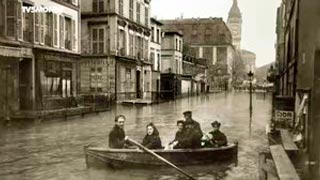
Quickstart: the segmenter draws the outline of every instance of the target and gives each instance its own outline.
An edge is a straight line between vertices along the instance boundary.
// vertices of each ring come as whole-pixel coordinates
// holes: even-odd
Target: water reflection
[[[113,170],[109,168],[107,170],[103,165],[88,168],[89,179],[94,179],[117,180],[125,180],[129,178],[132,180],[185,180],[186,178],[182,175],[178,173],[174,170],[166,167],[154,169],[135,169],[117,170]],[[186,166],[182,168],[192,176],[200,180],[221,180],[228,176],[229,171],[237,165],[233,162],[227,162],[223,163],[215,164],[204,166]],[[145,175],[150,174],[147,176]]]
[[[85,144],[92,143],[107,146],[107,136],[113,125],[115,114],[125,114],[128,118],[125,128],[128,136],[136,140],[141,141],[145,133],[145,125],[149,122],[155,122],[160,132],[163,144],[169,143],[174,136],[176,129],[176,120],[183,119],[182,111],[192,110],[194,117],[201,125],[203,132],[211,131],[210,123],[215,120],[219,120],[222,124],[221,130],[227,135],[229,141],[239,140],[238,165],[217,164],[208,166],[187,167],[187,170],[200,179],[222,179],[226,180],[239,179],[254,180],[258,178],[257,165],[258,152],[266,148],[265,126],[270,118],[271,110],[271,99],[261,100],[253,99],[254,110],[252,115],[251,130],[248,126],[249,113],[248,103],[249,93],[221,93],[205,96],[193,97],[151,106],[141,107],[118,106],[111,111],[87,116],[83,118],[75,118],[64,121],[54,121],[39,123],[30,123],[3,129],[0,132],[0,180],[7,180],[25,179],[38,180],[48,179],[53,180],[91,180],[116,178],[117,179],[162,179],[179,179],[183,178],[173,170],[168,169],[160,170],[137,170],[126,173],[111,172],[104,169],[86,168],[83,150]]]

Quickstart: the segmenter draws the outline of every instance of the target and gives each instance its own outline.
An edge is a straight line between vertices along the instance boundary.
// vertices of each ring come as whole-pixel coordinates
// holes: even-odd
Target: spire
[[[229,12],[229,17],[233,16],[234,18],[234,16],[241,17],[241,14],[240,9],[239,9],[237,0],[233,0],[233,4]]]

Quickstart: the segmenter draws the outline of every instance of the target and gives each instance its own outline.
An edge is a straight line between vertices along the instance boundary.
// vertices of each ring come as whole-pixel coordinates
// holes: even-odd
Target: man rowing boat
[[[127,136],[125,136],[124,125],[126,118],[124,115],[119,115],[115,117],[115,124],[113,128],[109,134],[109,146],[110,148],[119,149],[127,147],[128,145],[126,142]]]

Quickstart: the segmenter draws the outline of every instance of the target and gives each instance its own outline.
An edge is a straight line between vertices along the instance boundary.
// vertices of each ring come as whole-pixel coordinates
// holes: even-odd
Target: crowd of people
[[[206,134],[202,132],[200,124],[192,118],[192,111],[186,111],[183,113],[185,120],[177,120],[177,127],[178,129],[173,140],[165,147],[163,147],[160,136],[159,132],[155,125],[152,123],[147,124],[146,129],[146,134],[143,139],[141,144],[149,149],[164,149],[162,148],[171,149],[185,149],[208,148],[226,146],[227,144],[227,137],[220,130],[221,123],[217,121],[211,123],[213,130]],[[129,138],[125,135],[124,126],[126,118],[124,115],[119,115],[115,117],[115,124],[109,135],[109,147],[117,149],[126,148],[130,148],[130,143],[126,140]]]

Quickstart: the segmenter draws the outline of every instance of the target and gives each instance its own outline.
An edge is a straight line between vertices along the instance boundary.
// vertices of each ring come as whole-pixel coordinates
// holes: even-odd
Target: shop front
[[[64,53],[49,52],[41,50],[35,52],[36,66],[36,87],[37,95],[37,108],[41,110],[56,109],[69,107],[75,105],[74,103],[70,103],[70,101],[74,101],[78,91],[79,76],[78,75],[79,60],[80,56],[76,55]]]

